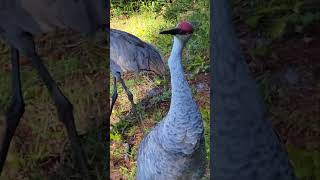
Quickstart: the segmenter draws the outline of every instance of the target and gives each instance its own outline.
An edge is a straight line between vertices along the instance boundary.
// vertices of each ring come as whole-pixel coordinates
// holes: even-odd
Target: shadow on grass
[[[97,128],[81,136],[81,141],[84,149],[88,158],[91,176],[97,180],[106,180],[109,176],[109,166],[108,168],[109,160],[109,155],[110,148],[108,140],[107,142],[108,137],[107,128],[107,124],[105,120],[103,124]],[[64,149],[60,159],[62,163],[55,171],[55,172],[47,178],[50,180],[65,180],[70,179],[81,180],[82,177],[78,170],[78,167],[75,166],[75,159],[73,155],[69,140],[64,147],[69,147]],[[98,117],[106,120],[106,116],[104,117]]]
[[[163,117],[159,118],[159,115],[157,110],[165,110],[166,113],[169,107],[169,102],[171,101],[163,100],[161,99],[162,93],[162,89],[161,89],[157,87],[152,89],[148,92],[154,91],[154,90],[158,92],[151,97],[146,95],[137,103],[135,104],[136,112],[134,112],[134,110],[131,106],[131,108],[128,112],[124,112],[119,116],[117,117],[121,120],[113,125],[113,126],[117,128],[117,130],[121,130],[118,132],[124,133],[129,129],[136,125],[138,125],[140,129],[141,131],[141,129],[145,130],[145,128],[151,128],[150,124],[148,125],[144,124],[146,123],[145,121],[147,118],[154,117],[153,121],[156,122],[160,121]],[[116,105],[115,108],[117,108]]]

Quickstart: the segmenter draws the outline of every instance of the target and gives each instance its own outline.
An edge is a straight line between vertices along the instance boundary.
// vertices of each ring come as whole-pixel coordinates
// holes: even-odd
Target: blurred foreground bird
[[[212,0],[213,14],[211,21],[212,33],[211,35],[214,39],[211,53],[213,57],[212,83],[213,109],[211,128],[211,142],[214,148],[211,154],[211,167],[212,171],[211,178],[215,180],[292,180],[296,179],[287,154],[274,130],[270,121],[267,116],[264,103],[253,78],[249,75],[249,71],[244,58],[241,53],[239,43],[236,38],[236,34],[232,25],[231,16],[232,12],[227,0]]]
[[[89,1],[85,0],[71,1],[58,0],[54,1],[35,0],[23,1],[14,0],[10,1],[0,1],[0,37],[6,41],[10,45],[11,49],[12,79],[12,97],[10,105],[6,112],[5,118],[6,122],[6,128],[0,150],[0,174],[4,165],[10,144],[20,120],[24,112],[24,102],[21,87],[19,60],[19,53],[23,54],[31,60],[33,68],[36,70],[39,76],[47,87],[57,109],[59,119],[65,126],[77,161],[84,179],[90,179],[88,163],[86,156],[81,146],[75,126],[73,112],[73,107],[69,100],[65,97],[53,79],[36,51],[34,36],[45,33],[55,31],[58,29],[70,29],[90,36],[95,34],[101,29],[105,28],[107,24],[107,11],[109,2],[104,0],[93,0]]]
[[[202,118],[198,107],[192,96],[191,90],[185,77],[182,62],[182,53],[183,49],[193,32],[193,26],[188,22],[184,21],[178,24],[176,28],[166,31],[161,32],[161,34],[169,34],[174,35],[174,42],[171,54],[168,61],[171,76],[172,94],[170,108],[168,113],[163,119],[142,141],[139,147],[137,162],[137,180],[200,180],[204,173],[206,164],[206,157],[204,139],[204,130]]]
[[[111,105],[110,114],[111,115],[112,110],[118,96],[116,83],[119,81],[124,89],[133,108],[134,108],[134,103],[132,94],[121,77],[123,73],[127,73],[145,71],[152,71],[159,75],[165,75],[165,67],[161,56],[157,49],[151,45],[141,40],[135,36],[126,32],[114,29],[110,29],[110,70],[113,76],[113,92]]]

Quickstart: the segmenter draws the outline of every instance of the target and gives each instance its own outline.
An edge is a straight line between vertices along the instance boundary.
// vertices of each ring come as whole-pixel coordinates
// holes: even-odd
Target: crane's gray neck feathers
[[[196,150],[196,146],[198,146],[203,135],[203,124],[201,116],[198,107],[192,97],[191,90],[185,77],[183,68],[182,63],[182,52],[186,42],[184,42],[178,38],[174,36],[174,43],[172,51],[170,57],[168,61],[171,77],[172,94],[171,98],[171,102],[169,111],[167,115],[160,126],[160,134],[159,139],[164,149],[173,152],[187,154],[192,154]]]
[[[185,45],[185,42],[176,37],[174,37],[174,42],[170,57],[169,58],[168,63],[170,71],[171,77],[171,88],[172,86],[171,93],[172,91],[171,103],[169,113],[170,114],[174,112],[179,112],[183,109],[180,108],[185,108],[188,106],[183,106],[177,105],[183,102],[186,102],[194,104],[194,102],[192,98],[192,95],[191,90],[185,77],[185,76],[182,64],[182,52]]]

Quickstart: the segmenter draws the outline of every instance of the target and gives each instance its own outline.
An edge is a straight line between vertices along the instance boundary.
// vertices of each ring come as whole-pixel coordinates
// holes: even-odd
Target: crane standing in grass
[[[194,27],[189,23],[185,21],[178,24],[176,28],[166,31],[161,32],[161,34],[170,34],[174,35],[174,42],[171,54],[168,62],[171,76],[172,94],[170,108],[168,113],[164,118],[142,141],[139,147],[137,162],[137,180],[176,180],[180,179],[187,180],[198,180],[203,176],[206,162],[205,157],[206,157],[204,139],[204,130],[202,118],[198,107],[192,96],[191,90],[185,77],[182,65],[182,52],[185,45],[191,36]]]
[[[148,71],[152,71],[159,75],[164,75],[165,71],[165,67],[161,56],[159,52],[151,45],[141,40],[135,36],[126,32],[114,29],[110,29],[110,69],[113,76],[113,92],[110,112],[110,116],[118,95],[116,83],[119,81],[124,89],[133,108],[134,106],[133,95],[125,84],[121,76],[124,73],[133,72]]]
[[[84,179],[90,179],[87,159],[80,143],[74,122],[73,110],[73,106],[63,94],[53,79],[44,65],[41,59],[37,54],[33,37],[40,34],[54,31],[57,29],[71,29],[90,36],[96,33],[99,29],[104,28],[107,24],[107,11],[109,2],[104,0],[77,0],[79,1],[72,0],[68,1],[60,0],[55,1],[41,0],[31,0],[27,1],[19,0],[4,0],[0,2],[0,36],[10,45],[11,49],[12,75],[12,96],[11,103],[6,113],[6,128],[0,150],[0,174],[4,165],[10,144],[20,120],[24,112],[24,102],[21,90],[21,86],[19,64],[19,53],[26,55],[31,60],[33,68],[37,70],[39,76],[44,82],[47,87],[57,109],[59,119],[65,125],[77,161]]]
[[[267,118],[263,100],[257,92],[257,87],[253,80],[249,75],[249,71],[241,54],[240,49],[231,21],[231,11],[229,5],[229,1],[223,0],[212,0],[212,6],[213,8],[211,21],[213,22],[211,35],[214,39],[212,49],[213,60],[212,93],[213,99],[212,108],[213,108],[211,128],[211,138],[213,145],[211,163],[211,175],[212,179],[221,180],[292,180],[296,179],[289,161],[287,154],[272,127],[271,122]]]

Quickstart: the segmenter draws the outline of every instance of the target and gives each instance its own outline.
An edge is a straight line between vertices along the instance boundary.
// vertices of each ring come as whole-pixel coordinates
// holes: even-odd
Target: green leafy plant
[[[135,0],[131,1],[125,0],[111,0],[111,15],[113,16],[128,15],[132,15],[133,13],[140,12],[160,12],[165,5],[171,1],[167,0],[156,0],[158,1],[150,0]]]
[[[203,72],[208,72],[210,68],[210,64],[209,64],[206,62],[205,62],[203,57],[198,57],[194,58],[190,63],[190,65],[189,63],[187,68],[189,72],[190,71],[194,72],[194,74],[205,73]]]
[[[242,18],[245,22],[249,26],[254,29],[262,29],[262,31],[266,33],[266,35],[273,39],[276,39],[281,37],[286,33],[290,31],[296,32],[300,32],[306,27],[312,24],[320,21],[320,10],[319,6],[316,6],[317,2],[309,2],[302,0],[274,0],[270,1],[258,0],[254,0],[249,3],[244,4],[242,8],[243,8],[245,12]]]
[[[296,175],[301,179],[303,180],[312,179],[319,180],[320,178],[320,163],[319,165],[320,159],[320,153],[316,151],[307,151],[298,149],[290,146],[289,148],[288,146],[288,151],[289,155],[292,160],[293,165],[296,171]]]

